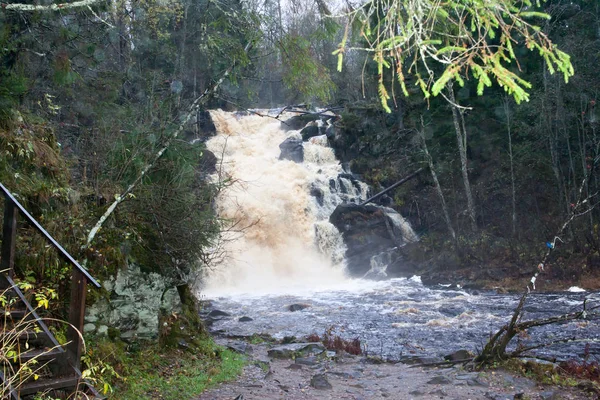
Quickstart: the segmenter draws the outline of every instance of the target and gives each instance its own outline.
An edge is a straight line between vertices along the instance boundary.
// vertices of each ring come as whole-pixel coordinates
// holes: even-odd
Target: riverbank
[[[582,388],[541,384],[499,368],[482,372],[470,371],[457,366],[446,368],[423,368],[401,363],[385,363],[369,357],[329,353],[329,356],[320,356],[313,353],[299,354],[289,358],[273,351],[276,345],[263,343],[252,344],[245,341],[217,338],[218,343],[244,353],[250,360],[240,377],[232,382],[221,384],[203,393],[197,400],[226,400],[237,399],[252,400],[256,399],[267,400],[284,399],[288,400],[329,399],[483,399],[497,400],[514,399],[547,400],[551,399],[578,400],[597,398],[597,394],[586,392]]]

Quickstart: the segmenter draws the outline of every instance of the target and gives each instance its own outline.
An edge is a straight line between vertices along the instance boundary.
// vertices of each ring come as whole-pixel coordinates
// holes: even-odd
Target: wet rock
[[[451,361],[459,361],[471,359],[475,355],[467,350],[459,350],[455,352],[444,356],[444,360]]]
[[[438,389],[429,393],[429,395],[440,396],[438,397],[443,398],[449,395],[444,391],[442,389]]]
[[[204,149],[200,158],[199,163],[199,167],[201,172],[206,175],[216,172],[216,165],[218,160],[214,153],[206,149]]]
[[[249,322],[254,320],[250,317],[246,316],[243,316],[238,319],[239,322]]]
[[[219,310],[215,309],[211,311],[210,311],[207,316],[214,319],[231,316],[230,315],[230,314],[226,312]]]
[[[539,393],[540,397],[544,400],[561,400],[564,398],[563,397],[560,393],[552,391],[544,391],[546,392],[541,392]]]
[[[486,395],[486,399],[493,400],[511,400],[509,399],[511,398],[506,395],[500,395],[496,393],[486,392],[485,397]]]
[[[434,377],[427,382],[429,384],[442,384],[440,385],[450,384],[451,382],[451,380],[445,376],[441,375],[439,375]]]
[[[323,206],[324,202],[324,197],[325,195],[323,189],[316,187],[312,187],[310,191],[311,196],[315,197],[317,201],[317,203],[321,206]]]
[[[242,354],[246,354],[252,351],[252,347],[248,344],[245,342],[232,342],[227,345],[227,348],[235,352]]]
[[[302,115],[297,115],[290,118],[285,121],[281,123],[281,128],[286,131],[293,130],[297,130],[301,129],[311,122],[320,119],[320,115],[310,114],[300,114]]]
[[[299,311],[307,308],[311,306],[308,304],[301,303],[297,303],[289,306],[288,305],[288,310],[292,312]]]
[[[316,389],[323,390],[327,390],[332,389],[332,385],[329,382],[325,374],[316,374],[311,378],[310,385]]]
[[[281,151],[279,158],[281,160],[289,160],[293,161],[297,163],[302,163],[304,160],[304,152],[303,143],[301,139],[290,137],[280,144],[279,147]]]
[[[453,317],[457,316],[463,313],[465,310],[464,308],[459,306],[450,305],[448,306],[444,306],[439,308],[438,311],[439,312],[444,315],[448,316]]]
[[[306,141],[311,138],[322,134],[316,122],[310,122],[307,126],[303,128],[300,132],[303,141]]]
[[[404,364],[410,365],[425,364],[431,364],[444,361],[440,358],[431,357],[423,356],[404,356],[400,358],[400,362]]]
[[[310,366],[314,366],[318,364],[318,361],[316,357],[315,356],[311,356],[309,357],[299,357],[295,359],[295,363],[298,364]]]
[[[281,342],[283,344],[295,343],[297,342],[297,338],[294,336],[284,336],[284,337]]]
[[[311,354],[320,354],[326,350],[324,346],[320,343],[295,343],[278,346],[271,349],[267,351],[269,357],[273,358],[284,359],[300,357],[305,356]]]
[[[333,375],[334,375],[343,379],[357,379],[360,375],[359,373],[355,372],[335,371],[331,372],[328,372]]]
[[[389,253],[389,262],[388,267],[384,272],[391,276],[412,276],[414,270],[408,263],[395,263],[401,255],[396,249],[405,242],[404,234],[396,229],[391,218],[385,213],[394,213],[393,210],[370,204],[366,205],[348,204],[343,204],[338,206],[330,216],[330,221],[341,233],[347,248],[346,252],[347,268],[351,275],[362,277],[371,270],[371,259],[375,256],[385,253]],[[394,264],[394,270],[390,271],[390,264]]]

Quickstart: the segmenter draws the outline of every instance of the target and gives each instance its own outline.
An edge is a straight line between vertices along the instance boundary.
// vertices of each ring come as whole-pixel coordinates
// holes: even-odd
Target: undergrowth
[[[322,336],[317,335],[319,334],[314,333],[310,335],[305,339],[310,342],[321,342],[328,350],[339,351],[344,351],[350,354],[354,355],[358,355],[362,354],[362,349],[360,339],[356,338],[351,340],[343,339],[338,335],[333,332],[333,328],[329,328]]]
[[[100,359],[114,367],[119,376],[113,378],[112,385],[114,391],[111,398],[123,400],[145,400],[150,399],[173,400],[183,400],[195,398],[202,392],[213,385],[233,379],[239,375],[246,362],[245,357],[216,345],[211,339],[207,339],[204,347],[197,352],[174,350],[162,350],[156,345],[152,345],[135,347],[106,340],[98,342],[91,351],[94,358]]]

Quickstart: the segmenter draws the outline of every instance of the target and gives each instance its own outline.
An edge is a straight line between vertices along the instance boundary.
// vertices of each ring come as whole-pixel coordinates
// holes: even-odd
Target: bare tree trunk
[[[456,234],[454,229],[449,215],[448,210],[442,190],[434,168],[433,160],[428,150],[424,133],[424,125],[422,115],[421,118],[421,129],[418,133],[420,137],[423,150],[425,154],[431,174],[436,190],[441,202],[445,220],[448,230],[455,244],[457,243],[456,239]]]
[[[471,226],[473,232],[477,232],[477,222],[474,203],[468,175],[467,146],[467,134],[464,121],[464,116],[463,112],[459,107],[456,101],[452,84],[448,84],[448,91],[451,104],[453,119],[458,145],[461,164],[461,169],[467,200],[467,205]]]
[[[115,200],[101,217],[96,224],[90,231],[87,238],[86,243],[83,247],[87,249],[104,223],[120,203],[128,197],[128,196],[142,180],[148,172],[162,156],[174,140],[183,130],[192,117],[196,115],[201,105],[207,100],[209,95],[215,92],[230,73],[235,64],[231,64],[212,88],[208,88],[191,104],[188,112],[178,128],[170,135],[167,138],[163,145],[150,161],[146,165],[135,180],[130,184],[124,192],[116,196]],[[245,51],[249,51],[250,43],[246,45]]]
[[[509,101],[506,97],[504,103],[504,108],[506,119],[507,132],[508,140],[508,149],[510,165],[511,185],[511,192],[512,196],[511,200],[512,210],[512,235],[514,239],[516,236],[516,227],[517,223],[516,208],[516,193],[515,186],[514,163],[512,144],[511,125],[510,112]]]

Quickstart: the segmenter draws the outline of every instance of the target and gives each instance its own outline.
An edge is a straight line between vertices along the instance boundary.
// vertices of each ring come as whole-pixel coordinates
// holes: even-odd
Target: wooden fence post
[[[0,269],[1,273],[6,273],[9,277],[13,278],[14,274],[14,264],[16,240],[16,234],[18,210],[14,203],[6,196],[5,196],[2,246],[1,250]]]
[[[83,342],[81,337],[83,330],[85,311],[86,286],[87,280],[83,273],[73,266],[72,273],[71,296],[69,314],[69,324],[67,334],[68,343],[67,348],[71,356],[73,365],[80,370],[81,351]]]

